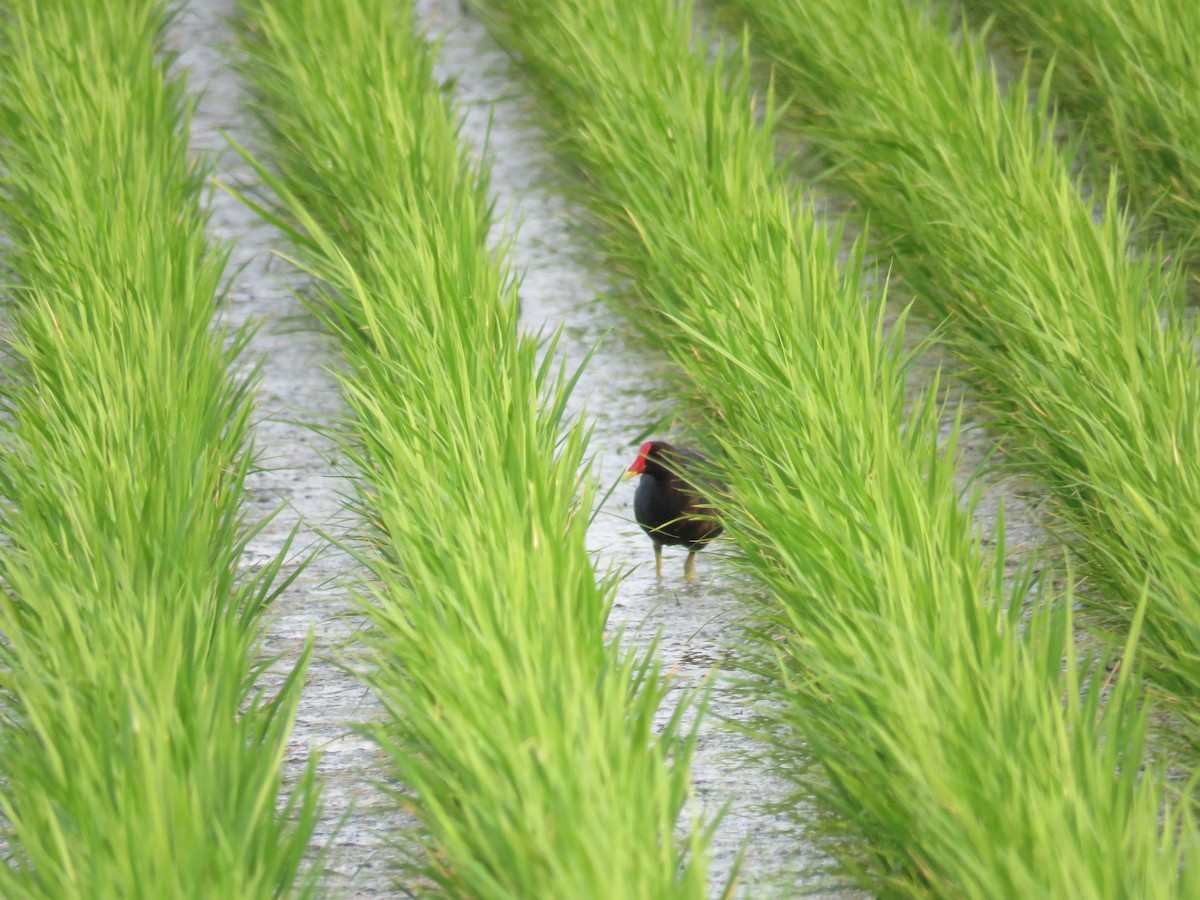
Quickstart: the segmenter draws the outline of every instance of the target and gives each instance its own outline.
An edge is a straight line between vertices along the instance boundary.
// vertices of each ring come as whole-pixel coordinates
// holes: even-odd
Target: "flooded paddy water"
[[[592,422],[597,477],[604,489],[616,485],[588,532],[598,571],[624,570],[609,628],[622,628],[627,647],[644,647],[658,636],[660,657],[675,679],[674,698],[707,678],[716,679],[711,711],[702,727],[693,773],[697,806],[709,815],[729,805],[713,843],[713,893],[718,893],[743,847],[742,897],[796,896],[820,858],[792,821],[767,809],[786,794],[787,784],[753,759],[755,744],[718,720],[748,715],[743,701],[734,696],[721,661],[748,609],[719,545],[700,554],[695,581],[682,579],[684,552],[666,550],[662,582],[655,578],[650,542],[632,520],[633,483],[618,483],[646,429],[669,414],[671,403],[660,375],[667,362],[628,337],[628,328],[606,304],[604,267],[571,223],[576,216],[550,186],[551,139],[530,124],[532,107],[508,60],[476,20],[463,16],[458,0],[422,0],[418,15],[440,43],[438,76],[453,83],[468,143],[492,161],[492,189],[504,223],[496,239],[513,238],[514,265],[521,274],[522,327],[530,333],[563,329],[557,352],[571,366],[592,355],[574,397],[573,411]],[[297,531],[293,554],[318,553],[274,606],[265,649],[289,662],[298,656],[310,631],[317,642],[287,759],[289,779],[300,774],[311,752],[318,751],[325,809],[314,845],[330,842],[325,893],[334,897],[402,896],[391,872],[389,839],[411,823],[372,785],[382,761],[370,743],[352,734],[348,723],[372,718],[374,705],[366,689],[345,667],[344,644],[361,625],[343,588],[353,560],[330,547],[322,535],[344,533],[340,479],[330,458],[332,447],[312,429],[343,411],[330,368],[335,362],[331,343],[291,293],[304,279],[273,254],[287,249],[282,236],[227,193],[213,193],[212,235],[233,242],[230,293],[223,314],[230,323],[259,322],[247,359],[262,362],[256,447],[263,467],[249,482],[252,518],[284,508],[250,546],[246,566],[262,565]],[[168,39],[199,98],[193,129],[194,149],[219,156],[218,179],[233,185],[254,185],[254,174],[227,146],[221,130],[254,149],[253,129],[242,106],[245,94],[226,57],[234,0],[190,0],[173,23]],[[979,510],[985,524],[995,516],[995,493]],[[1028,544],[1033,532],[1010,537],[1010,543]],[[1010,532],[1017,516],[1008,509]]]

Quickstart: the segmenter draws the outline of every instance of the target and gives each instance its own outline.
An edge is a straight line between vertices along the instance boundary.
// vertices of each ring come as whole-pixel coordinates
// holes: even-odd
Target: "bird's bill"
[[[652,446],[651,442],[645,442],[639,448],[638,456],[624,474],[623,480],[628,480],[636,476],[644,473],[647,457]]]
[[[636,470],[632,467],[623,474],[623,480],[627,481],[633,478],[638,476],[642,472]]]

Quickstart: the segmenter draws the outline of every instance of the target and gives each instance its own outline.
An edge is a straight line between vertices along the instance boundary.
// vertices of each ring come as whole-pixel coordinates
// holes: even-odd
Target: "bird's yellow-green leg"
[[[654,547],[656,570],[656,577],[661,580],[662,574],[662,549],[663,545],[655,540]]]
[[[684,572],[685,578],[690,579],[694,578],[695,574],[694,570],[695,568],[696,551],[692,550],[688,554],[685,564]]]

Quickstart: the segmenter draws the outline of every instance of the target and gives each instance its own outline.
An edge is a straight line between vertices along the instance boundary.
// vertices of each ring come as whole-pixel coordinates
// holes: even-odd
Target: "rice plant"
[[[226,253],[205,241],[201,197],[206,168],[187,154],[189,103],[163,49],[164,8],[148,0],[12,0],[0,18],[0,196],[7,285],[7,351],[0,387],[0,633],[0,824],[7,847],[0,894],[15,898],[273,897],[312,893],[313,883],[300,869],[316,817],[317,791],[309,772],[284,795],[280,770],[307,658],[295,661],[282,684],[261,688],[260,618],[280,585],[281,555],[250,575],[238,571],[254,527],[244,519],[242,488],[249,467],[253,379],[231,377],[247,334],[211,330]]]
[[[1121,195],[1138,214],[1150,217],[1172,244],[1180,245],[1191,264],[1200,259],[1200,150],[1196,137],[1200,130],[1200,16],[1193,0],[1146,0],[1134,3],[1111,0],[961,0],[967,11],[994,18],[999,32],[1022,52],[1029,52],[1039,71],[1049,71],[1054,100],[1086,129],[1088,161],[1099,166],[1096,183],[1106,182],[1105,167],[1116,167]]]
[[[883,254],[942,328],[947,344],[964,362],[964,373],[989,408],[1006,456],[1048,490],[1061,534],[1073,552],[1103,633],[1123,644],[1145,599],[1142,643],[1150,674],[1169,703],[1193,728],[1200,723],[1200,475],[1200,379],[1194,352],[1196,329],[1182,314],[1184,291],[1180,274],[1157,254],[1130,251],[1130,226],[1119,208],[1086,200],[1071,173],[1072,154],[1054,145],[1044,82],[1032,94],[1023,78],[1002,92],[978,37],[954,34],[952,21],[930,9],[878,0],[813,0],[801,6],[775,0],[739,5],[755,26],[753,39],[778,60],[777,84],[788,93],[806,135],[831,160],[830,180],[857,201]]]
[[[885,332],[883,291],[863,292],[863,248],[856,243],[840,263],[841,227],[822,227],[775,160],[776,103],[752,89],[746,57],[718,47],[693,24],[691,5],[659,0],[492,0],[475,4],[490,28],[527,74],[548,128],[582,176],[572,188],[613,268],[629,280],[629,317],[678,364],[695,419],[708,434],[729,490],[722,516],[771,598],[749,648],[776,761],[821,808],[827,848],[859,885],[881,894],[988,897],[1174,895],[1191,819],[1166,801],[1158,767],[1140,770],[1146,721],[1129,664],[1116,681],[1075,651],[1070,594],[1057,598],[1041,590],[1024,618],[1029,575],[1005,582],[1002,520],[986,550],[955,480],[958,426],[939,440],[937,386],[910,400],[904,387],[911,358],[903,349],[903,319]]]
[[[412,848],[401,883],[411,889],[432,882],[456,897],[691,897],[707,895],[707,827],[696,821],[687,837],[674,838],[686,797],[695,726],[682,725],[690,697],[655,724],[668,688],[653,651],[625,655],[603,634],[615,587],[612,573],[597,577],[583,542],[596,488],[583,473],[588,428],[563,420],[572,378],[554,367],[554,342],[519,335],[516,287],[504,251],[491,251],[486,241],[493,224],[486,165],[474,164],[460,144],[456,114],[433,73],[433,52],[413,30],[411,2],[387,0],[242,0],[241,58],[267,142],[262,173],[283,206],[279,215],[263,210],[289,232],[297,260],[321,285],[317,309],[340,345],[346,366],[338,372],[351,415],[342,425],[343,452],[352,469],[353,509],[363,523],[359,556],[370,575],[358,588],[370,666],[366,679],[383,708],[380,720],[361,725],[386,754],[394,799],[421,821]]]

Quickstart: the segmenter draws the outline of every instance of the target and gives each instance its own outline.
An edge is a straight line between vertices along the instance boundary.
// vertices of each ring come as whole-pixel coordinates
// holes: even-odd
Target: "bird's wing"
[[[705,455],[697,451],[685,448],[677,448],[673,451],[679,458],[679,473],[675,476],[682,484],[683,489],[695,499],[686,507],[690,511],[702,512],[713,507],[705,499],[705,495],[718,496],[726,492],[726,486],[720,481],[711,477],[708,473],[713,468],[710,459]]]

